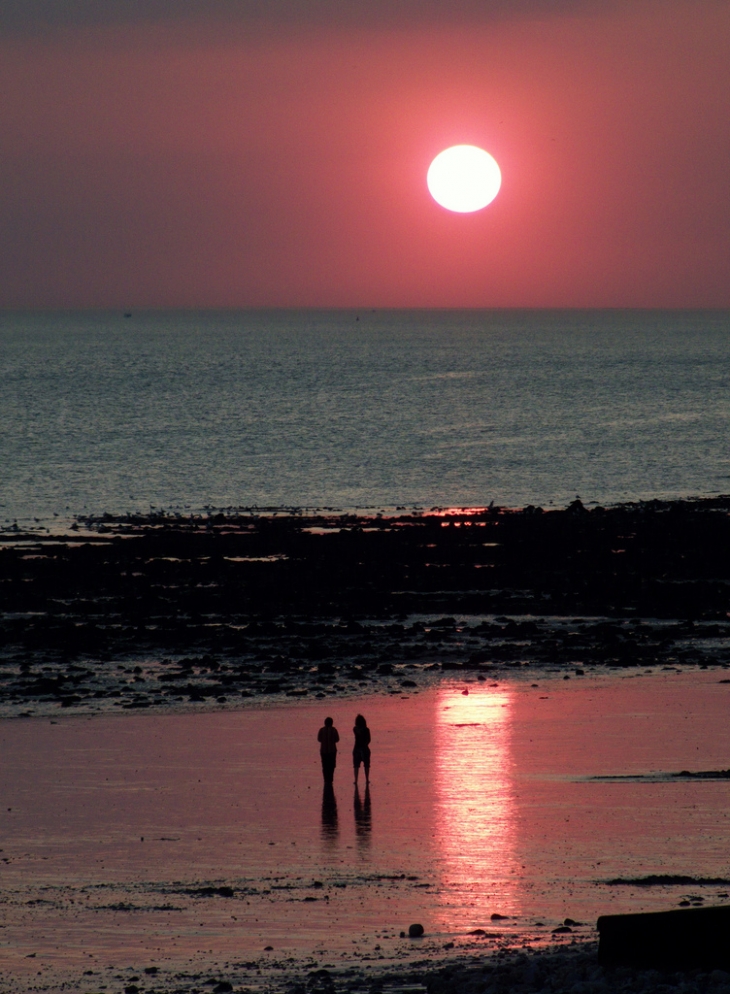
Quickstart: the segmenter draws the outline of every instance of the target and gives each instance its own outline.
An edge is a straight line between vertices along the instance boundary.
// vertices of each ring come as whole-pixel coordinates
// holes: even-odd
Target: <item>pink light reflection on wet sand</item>
[[[511,749],[513,690],[507,686],[495,688],[474,684],[464,693],[460,685],[439,688],[435,702],[435,741],[434,774],[436,789],[436,820],[441,864],[439,898],[442,931],[463,931],[488,924],[492,912],[511,916],[519,913],[520,899],[515,880],[516,820]]]
[[[77,971],[81,964],[154,962],[183,965],[228,958],[258,959],[269,944],[277,956],[313,956],[321,963],[371,953],[385,927],[396,940],[401,929],[423,913],[425,894],[417,885],[432,880],[432,729],[420,701],[378,697],[363,701],[332,701],[199,714],[133,715],[1,722],[0,817],[0,886],[14,898],[0,905],[0,946],[6,971],[36,974],[36,968]],[[374,736],[372,787],[366,798],[362,773],[359,794],[354,794],[351,755],[353,716],[364,709]],[[342,736],[333,800],[324,796],[315,733],[327,713],[333,714]],[[232,888],[235,897],[196,897],[191,890],[223,884]]]
[[[0,888],[0,950],[3,971],[19,976],[40,970],[78,972],[80,964],[206,964],[227,958],[265,959],[264,946],[273,945],[275,956],[313,956],[320,964],[427,954],[429,942],[440,956],[447,938],[460,943],[471,928],[533,936],[537,921],[543,921],[542,942],[566,915],[592,924],[600,913],[675,907],[683,892],[674,888],[607,887],[605,878],[656,873],[730,877],[730,781],[591,781],[596,776],[730,767],[730,685],[720,687],[718,671],[572,679],[540,677],[538,689],[520,680],[487,688],[474,680],[438,686],[413,695],[311,702],[196,714],[149,714],[0,722]],[[343,739],[335,782],[336,817],[324,808],[315,734],[326,713],[332,713]],[[350,755],[353,718],[363,711],[373,732],[373,769],[368,808],[361,776],[359,802],[354,793]],[[211,882],[232,887],[235,896],[197,897],[189,891]],[[415,920],[425,924],[428,937],[419,945],[397,938]],[[488,921],[493,911],[511,916],[494,927]],[[714,889],[704,891],[707,902],[720,900]]]

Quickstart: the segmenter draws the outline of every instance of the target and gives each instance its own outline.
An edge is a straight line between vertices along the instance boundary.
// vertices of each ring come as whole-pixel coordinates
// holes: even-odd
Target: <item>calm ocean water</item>
[[[165,508],[177,510],[247,506],[370,507],[507,504],[562,505],[579,495],[585,503],[730,492],[730,312],[362,312],[253,312],[102,314],[0,314],[0,520]]]

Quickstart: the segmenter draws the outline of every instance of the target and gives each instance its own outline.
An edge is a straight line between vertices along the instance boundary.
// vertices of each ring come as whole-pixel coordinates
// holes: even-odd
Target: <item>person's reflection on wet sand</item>
[[[356,834],[358,842],[362,844],[369,844],[371,835],[372,822],[371,819],[371,801],[369,787],[365,787],[364,801],[361,800],[359,788],[356,784],[354,796],[354,811]]]
[[[333,787],[331,783],[326,783],[323,789],[321,819],[321,832],[323,840],[334,841],[338,838],[338,824],[337,803]]]

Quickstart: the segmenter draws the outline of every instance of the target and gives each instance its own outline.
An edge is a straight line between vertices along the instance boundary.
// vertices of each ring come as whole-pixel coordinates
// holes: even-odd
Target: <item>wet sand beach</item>
[[[70,529],[7,530],[0,538],[0,709],[3,753],[0,868],[4,881],[0,941],[4,989],[141,991],[266,990],[450,990],[616,988],[616,977],[594,963],[598,914],[724,904],[730,892],[728,841],[729,738],[728,501],[720,499],[585,509],[578,501],[565,511],[483,509],[361,515],[239,512],[188,518],[168,515],[76,520]],[[373,733],[373,785],[354,791],[349,753],[356,712],[364,712]],[[333,795],[324,794],[315,735],[327,713],[343,735]],[[626,990],[654,990],[660,980],[631,970],[620,982]],[[665,984],[724,988],[725,978],[664,980]],[[424,925],[423,938],[407,937],[412,923]]]
[[[317,987],[326,972],[337,989],[366,987],[383,980],[449,985],[442,965],[499,964],[517,952],[580,943],[591,953],[598,914],[726,903],[730,892],[728,781],[672,776],[679,771],[725,770],[730,744],[726,715],[730,688],[709,672],[612,675],[565,682],[560,676],[481,683],[474,674],[409,695],[244,706],[236,711],[69,716],[2,721],[2,942],[4,990],[80,990],[204,990],[212,978],[240,989],[284,990],[300,984]],[[352,719],[360,709],[374,732],[371,790],[354,792],[349,752]],[[343,735],[333,798],[324,796],[315,738],[326,705]],[[424,925],[423,939],[400,937],[414,921]]]

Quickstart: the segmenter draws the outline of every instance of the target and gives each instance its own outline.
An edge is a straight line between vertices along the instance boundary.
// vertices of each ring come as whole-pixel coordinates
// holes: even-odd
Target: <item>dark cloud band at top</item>
[[[630,0],[0,0],[0,35],[41,35],[67,29],[107,26],[128,26],[191,20],[255,25],[312,24],[379,26],[498,19],[602,12],[628,4]]]

